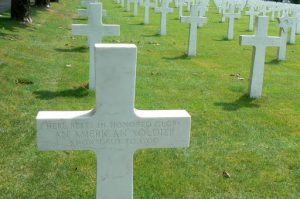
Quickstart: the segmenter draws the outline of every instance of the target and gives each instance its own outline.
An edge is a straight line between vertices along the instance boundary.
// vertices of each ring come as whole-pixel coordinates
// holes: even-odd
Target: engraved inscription
[[[149,145],[159,143],[163,139],[168,139],[172,137],[174,132],[179,126],[179,122],[174,120],[156,121],[117,121],[103,122],[98,121],[94,122],[89,120],[74,120],[70,121],[48,121],[42,122],[42,128],[55,134],[55,140],[53,144],[56,146],[70,146],[74,147],[78,146],[89,147],[121,146]]]

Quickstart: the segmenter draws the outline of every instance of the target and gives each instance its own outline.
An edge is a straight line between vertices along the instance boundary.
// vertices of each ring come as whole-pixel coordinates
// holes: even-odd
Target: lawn
[[[227,31],[227,23],[220,23],[220,17],[212,1],[208,12],[208,24],[198,30],[198,41],[197,56],[191,58],[186,56],[189,28],[188,24],[181,24],[177,18],[178,10],[174,8],[174,13],[168,15],[167,36],[159,36],[160,14],[150,11],[150,25],[143,25],[143,8],[139,7],[139,17],[133,17],[133,5],[131,12],[127,12],[113,1],[103,0],[104,7],[107,11],[107,16],[103,19],[104,23],[121,25],[121,37],[105,37],[103,41],[111,43],[135,43],[138,49],[135,108],[152,110],[185,109],[192,115],[191,143],[188,149],[149,149],[136,152],[134,158],[134,198],[149,199],[252,198],[299,198],[300,192],[300,35],[296,35],[296,45],[288,45],[286,61],[276,62],[277,48],[268,48],[266,56],[263,96],[255,100],[248,97],[248,84],[252,55],[252,46],[239,46],[239,34],[254,34],[247,31],[249,18],[243,15],[240,20],[235,20],[235,33],[234,40],[228,42],[225,38]],[[88,81],[88,51],[86,38],[72,35],[70,29],[71,23],[86,23],[86,19],[77,17],[76,9],[80,7],[80,0],[62,0],[47,10],[33,8],[33,24],[26,25],[10,21],[8,12],[0,16],[0,198],[7,199],[26,198],[95,198],[96,164],[95,156],[92,152],[82,151],[56,151],[42,152],[37,150],[35,118],[39,110],[88,110],[93,108],[95,103],[95,93],[86,89]],[[275,22],[270,22],[269,35],[277,36],[279,31]],[[230,174],[230,178],[223,178],[223,170]]]

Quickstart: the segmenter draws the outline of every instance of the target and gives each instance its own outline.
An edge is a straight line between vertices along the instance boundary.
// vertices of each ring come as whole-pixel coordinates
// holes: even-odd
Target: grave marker
[[[247,10],[245,14],[249,16],[249,22],[248,29],[249,31],[253,31],[254,20],[254,16],[258,16],[259,14],[259,12],[257,11],[255,11],[254,6],[250,6],[248,12]]]
[[[150,7],[151,3],[150,5],[150,0],[145,0],[144,4],[143,2],[144,10],[144,24],[149,24],[149,11]]]
[[[279,21],[278,27],[280,27],[280,34],[279,32],[280,38],[281,40],[280,45],[278,49],[277,58],[279,60],[285,60],[286,58],[287,39],[288,34],[288,30],[292,27],[293,23],[293,20],[289,17],[280,17],[282,18],[278,18],[278,23]]]
[[[173,9],[171,8],[169,8],[169,0],[162,0],[161,2],[161,6],[163,7],[157,7],[155,8],[155,12],[160,12],[161,14],[161,19],[160,26],[161,24],[160,31],[160,35],[164,35],[168,34],[166,32],[167,14],[173,12]]]
[[[96,44],[96,73],[97,77],[96,82],[96,109],[89,111],[53,111],[39,112],[37,116],[37,144],[39,150],[91,150],[95,152],[97,159],[97,186],[96,184],[97,199],[133,199],[133,155],[136,150],[148,148],[162,148],[189,147],[191,117],[185,110],[138,110],[134,109],[135,87],[136,63],[137,51],[135,45],[127,44]]]
[[[133,0],[134,6],[134,14],[132,15],[137,16],[138,14],[138,8],[139,0]]]
[[[85,7],[89,7],[87,6],[91,3],[99,3],[99,0],[84,0],[86,1],[81,1],[81,6]]]
[[[250,79],[249,93],[251,98],[257,98],[261,97],[262,93],[263,78],[264,72],[265,57],[266,51],[266,47],[272,46],[277,47],[281,46],[280,45],[280,38],[278,37],[271,36],[267,36],[268,30],[268,17],[266,16],[260,16],[256,18],[256,31],[255,35],[241,35],[240,38],[240,45],[249,45],[253,46],[252,66],[251,70]]]
[[[198,25],[204,26],[202,25],[207,22],[207,18],[206,17],[198,16],[198,5],[192,5],[191,8],[191,16],[181,16],[180,21],[181,19],[181,23],[189,23],[190,25],[189,35],[189,39],[188,56],[196,56],[197,44],[197,29]]]
[[[232,40],[233,39],[234,31],[234,22],[235,18],[240,18],[240,14],[239,13],[235,13],[235,7],[234,3],[231,3],[229,7],[230,8],[228,13],[224,13],[224,17],[227,18],[228,18],[228,27],[227,38],[228,40]]]
[[[94,52],[94,45],[97,43],[101,43],[102,41],[102,37],[105,36],[119,36],[120,34],[120,26],[118,25],[107,25],[102,23],[102,4],[100,3],[91,3],[90,2],[88,10],[89,8],[88,24],[72,24],[72,33],[75,35],[81,35],[88,36],[89,44],[90,55],[89,62],[89,88],[92,90],[96,89],[95,88],[95,73]]]

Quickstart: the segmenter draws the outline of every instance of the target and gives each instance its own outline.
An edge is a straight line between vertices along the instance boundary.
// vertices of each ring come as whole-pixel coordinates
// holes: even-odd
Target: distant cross
[[[188,56],[196,56],[197,42],[197,29],[198,25],[204,26],[202,25],[207,22],[207,18],[206,17],[198,16],[198,6],[196,5],[192,5],[191,8],[191,16],[181,16],[181,23],[190,23],[189,40]]]
[[[98,0],[83,0],[85,1],[81,1],[81,6],[85,7],[89,7],[87,6],[91,3],[97,3],[100,1]]]
[[[297,26],[296,33],[299,34],[300,34],[300,7],[299,9],[294,11],[297,22]]]
[[[289,17],[280,17],[282,18],[278,18],[278,23],[279,21],[278,27],[280,27],[280,34],[279,32],[280,38],[281,40],[280,45],[278,49],[277,59],[280,60],[284,60],[286,59],[286,55],[287,41],[288,31],[293,25],[293,19]]]
[[[267,12],[269,12],[269,10],[267,8],[266,4],[261,4],[261,6],[260,10],[262,14],[262,16],[267,16]]]
[[[290,22],[292,23],[290,35],[289,44],[295,44],[296,36],[297,22],[296,18],[294,17],[290,17],[292,21]]]
[[[275,21],[275,12],[277,9],[277,8],[274,4],[271,8],[271,21]]]
[[[226,0],[222,0],[222,15],[221,22],[224,23],[226,19],[224,15],[226,12],[228,8],[228,1]]]
[[[224,13],[224,15],[227,19],[228,17],[228,29],[227,38],[228,40],[232,40],[233,39],[234,31],[234,22],[235,18],[239,18],[240,16],[240,14],[239,13],[235,13],[235,4],[233,3],[231,3],[229,7],[229,11],[228,13]]]
[[[138,14],[138,10],[139,0],[133,0],[134,6],[134,14],[132,15],[137,16]]]
[[[129,4],[133,2],[133,0],[127,0],[127,6],[126,11],[129,12],[131,8],[131,4]]]
[[[185,0],[178,0],[178,16],[179,20],[182,15],[183,13],[183,7],[185,3]]]
[[[205,17],[207,9],[207,7],[202,5],[201,5],[197,6],[197,7],[199,14],[200,17]]]
[[[183,110],[138,110],[134,108],[135,88],[136,62],[137,53],[136,46],[131,44],[96,44],[96,73],[97,77],[96,82],[96,109],[88,111],[43,111],[38,113],[37,118],[37,142],[39,150],[91,150],[95,152],[97,159],[97,183],[96,188],[97,194],[97,199],[133,199],[133,156],[135,151],[139,149],[154,148],[180,148],[189,146],[191,118],[189,114]]]
[[[96,89],[95,88],[95,73],[94,52],[94,45],[97,43],[101,43],[102,41],[102,37],[105,36],[116,36],[120,35],[120,26],[118,25],[110,25],[102,24],[102,4],[100,3],[92,3],[90,4],[88,10],[89,8],[88,24],[72,24],[72,33],[75,35],[81,35],[88,36],[89,44],[90,55],[89,76],[89,88],[92,90]]]
[[[198,5],[197,8],[199,14],[198,15],[198,16],[203,17],[205,17],[207,9],[207,6],[202,5]],[[205,24],[200,23],[199,22],[198,27],[201,27]]]
[[[191,0],[185,0],[185,1],[187,5],[187,11],[190,12],[191,4]]]
[[[155,11],[158,5],[158,0],[154,0],[154,2],[150,3],[150,8],[153,8]]]
[[[254,20],[254,16],[258,16],[259,14],[259,12],[257,11],[255,11],[254,6],[250,6],[248,12],[247,10],[245,14],[249,16],[249,24],[248,29],[249,31],[253,31]]]
[[[157,12],[160,12],[161,14],[161,21],[160,25],[161,23],[160,35],[164,35],[168,34],[166,32],[167,14],[173,12],[173,9],[171,8],[169,8],[169,0],[162,0],[161,2],[161,6],[163,7],[158,7],[154,10]]]
[[[150,0],[145,0],[144,4],[143,2],[144,10],[144,24],[149,24],[149,14],[150,4]]]
[[[252,66],[251,70],[250,81],[250,97],[253,98],[257,98],[261,97],[262,93],[263,78],[264,72],[265,57],[266,51],[266,47],[272,46],[279,47],[280,45],[280,39],[279,37],[267,36],[268,30],[268,17],[266,16],[259,16],[256,20],[256,34],[251,36],[247,35],[241,35],[240,38],[240,45],[249,45],[253,46]]]
[[[81,16],[89,16],[88,11],[89,13],[89,8],[91,7],[87,6],[87,9],[78,9],[78,15]],[[102,9],[102,16],[106,16],[107,13],[106,10]],[[94,1],[95,4],[96,2],[97,4],[98,0],[93,0]],[[91,0],[89,0],[91,1],[93,1]],[[94,3],[92,2],[90,2],[92,3]]]

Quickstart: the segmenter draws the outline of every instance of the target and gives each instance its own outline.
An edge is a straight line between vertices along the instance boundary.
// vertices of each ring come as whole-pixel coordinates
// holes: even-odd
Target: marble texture
[[[250,6],[248,12],[247,10],[245,14],[249,16],[249,20],[248,29],[249,31],[253,31],[254,21],[254,17],[259,15],[259,12],[257,11],[255,11],[254,6]]]
[[[183,23],[189,23],[190,25],[189,38],[189,42],[188,53],[187,51],[188,56],[196,56],[197,46],[197,28],[199,25],[202,26],[207,22],[207,18],[198,15],[198,5],[192,5],[191,8],[191,16],[181,16],[180,20],[182,24]]]
[[[88,24],[72,24],[72,33],[75,35],[80,35],[87,36],[89,41],[89,51],[90,49],[89,56],[89,88],[92,90],[96,89],[95,88],[95,74],[94,45],[97,43],[101,43],[102,41],[102,37],[105,36],[119,36],[120,34],[120,26],[118,25],[111,25],[103,24],[102,21],[102,4],[100,3],[90,3],[88,6],[89,11],[88,14],[89,14],[88,19]]]
[[[228,40],[232,40],[234,36],[234,21],[236,18],[240,18],[240,14],[239,13],[235,13],[235,4],[233,3],[231,3],[229,7],[229,11],[228,13],[224,13],[224,17],[227,18],[228,18],[228,25],[227,38]]]
[[[170,8],[169,5],[169,0],[162,0],[161,2],[161,6],[163,7],[157,7],[155,8],[155,12],[159,12],[161,13],[160,28],[160,35],[166,35],[167,33],[167,14],[173,12],[173,8]]]
[[[264,67],[265,61],[266,47],[272,46],[275,47],[279,47],[281,42],[281,41],[280,37],[268,36],[268,17],[266,16],[260,16],[256,18],[256,31],[255,35],[241,35],[240,38],[240,45],[248,45],[253,46],[252,66],[251,68],[250,77],[249,94],[251,98],[257,98],[261,97],[262,93],[263,80],[264,74]]]
[[[95,48],[96,72],[96,105],[95,109],[87,111],[43,111],[39,112],[36,118],[37,128],[37,141],[38,149],[43,151],[56,150],[91,150],[95,152],[97,159],[97,174],[96,193],[97,199],[133,199],[133,156],[135,151],[139,149],[154,148],[180,148],[189,146],[190,138],[191,117],[185,110],[138,110],[134,108],[135,92],[135,85],[137,50],[135,45],[129,44],[96,44]]]

